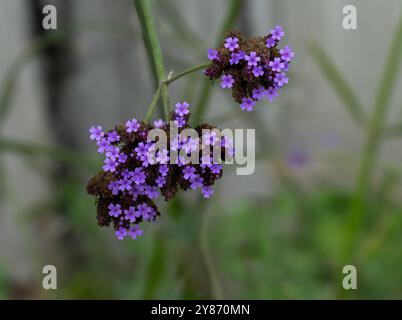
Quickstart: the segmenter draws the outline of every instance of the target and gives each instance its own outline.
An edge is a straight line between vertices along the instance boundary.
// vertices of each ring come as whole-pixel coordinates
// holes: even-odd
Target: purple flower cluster
[[[290,63],[294,57],[294,53],[290,47],[286,46],[282,49],[278,48],[279,41],[282,39],[285,33],[280,26],[276,26],[266,37],[257,37],[246,39],[237,31],[232,31],[228,33],[224,43],[220,48],[208,50],[208,57],[211,61],[211,65],[203,73],[212,80],[221,79],[221,88],[228,88],[232,89],[232,94],[235,100],[239,103],[242,110],[248,111],[252,111],[255,103],[265,97],[271,102],[278,94],[278,90],[288,84],[289,80],[287,74]]]
[[[143,233],[138,224],[143,221],[154,221],[160,214],[154,201],[161,196],[167,201],[174,197],[179,188],[184,190],[197,188],[206,199],[213,195],[213,186],[216,180],[222,177],[222,165],[213,161],[212,147],[220,144],[221,150],[220,161],[233,155],[233,149],[230,141],[225,137],[217,134],[214,127],[204,123],[194,129],[200,138],[184,136],[183,129],[189,128],[190,111],[188,102],[177,103],[175,109],[171,114],[171,123],[166,123],[162,120],[156,120],[153,126],[133,119],[106,132],[99,126],[90,128],[90,139],[96,142],[99,153],[105,156],[103,169],[88,182],[87,192],[96,197],[98,224],[102,226],[113,224],[117,238],[121,240],[127,237],[135,239]],[[169,147],[157,150],[155,142],[149,142],[148,133],[155,128],[164,130],[169,140]],[[172,122],[178,127],[176,136],[170,137],[170,128]],[[188,159],[194,152],[199,158],[193,163]],[[177,151],[178,161],[170,161],[173,156],[172,151]],[[210,146],[210,153],[204,151]]]

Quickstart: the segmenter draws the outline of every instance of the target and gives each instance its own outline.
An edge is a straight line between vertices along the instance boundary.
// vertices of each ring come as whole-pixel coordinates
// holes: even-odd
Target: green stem
[[[199,65],[188,69],[178,74],[163,81],[161,82],[163,83],[167,85],[168,85],[177,80],[187,75],[198,71],[204,69],[210,65],[210,63],[206,63],[206,64]]]
[[[137,13],[142,29],[143,38],[150,62],[151,66],[153,70],[154,78],[156,88],[161,87],[161,92],[165,115],[166,120],[168,120],[171,112],[170,107],[169,95],[167,85],[162,83],[165,77],[165,71],[163,59],[159,42],[156,31],[155,26],[150,7],[149,0],[134,0],[135,5]]]
[[[147,113],[146,117],[144,121],[145,123],[149,123],[149,122],[151,118],[155,108],[158,102],[160,97],[161,87],[159,86],[156,92],[153,97],[152,101]]]
[[[392,95],[395,86],[397,74],[400,66],[402,53],[402,18],[401,18],[391,46],[389,54],[381,80],[374,106],[374,110],[371,116],[367,129],[367,137],[361,158],[356,186],[355,196],[352,200],[350,216],[346,228],[346,243],[344,255],[344,260],[348,260],[353,254],[355,243],[359,234],[365,213],[367,196],[371,183],[372,174],[374,170],[377,158],[377,154],[383,134],[384,124]]]
[[[243,4],[245,0],[232,0],[231,4],[225,19],[223,23],[218,37],[216,42],[216,46],[219,45],[228,29],[232,28],[239,14]],[[211,89],[210,81],[207,79],[205,79],[202,86],[199,99],[197,104],[196,104],[193,121],[194,124],[198,124],[205,114],[208,101],[209,101]]]

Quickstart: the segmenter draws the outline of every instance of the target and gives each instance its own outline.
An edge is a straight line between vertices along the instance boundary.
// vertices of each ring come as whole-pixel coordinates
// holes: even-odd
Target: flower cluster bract
[[[239,31],[232,31],[228,32],[224,43],[218,48],[208,50],[208,59],[211,60],[211,64],[203,73],[212,80],[221,79],[221,88],[231,88],[233,97],[240,105],[241,109],[247,111],[252,111],[255,103],[265,97],[272,101],[278,94],[278,90],[287,84],[289,80],[287,74],[290,63],[294,56],[294,53],[290,47],[286,46],[282,49],[278,49],[279,42],[285,34],[281,26],[276,26],[266,37],[255,37],[245,40]]]
[[[106,132],[99,126],[90,128],[90,139],[96,142],[99,152],[105,156],[103,169],[88,182],[87,192],[96,197],[97,213],[97,218],[99,226],[106,226],[113,224],[116,236],[121,240],[128,236],[135,239],[143,233],[138,224],[143,221],[154,221],[160,214],[154,200],[162,196],[167,200],[172,199],[180,187],[184,190],[191,189],[200,189],[205,198],[209,198],[213,193],[213,186],[216,180],[222,177],[222,165],[214,161],[212,147],[219,144],[220,150],[219,158],[222,160],[233,155],[232,142],[227,137],[216,134],[215,127],[208,124],[202,124],[194,129],[201,138],[189,137],[183,134],[183,129],[190,128],[189,123],[190,113],[188,102],[176,103],[176,108],[171,114],[171,123],[166,123],[161,120],[157,120],[151,125],[133,119]],[[149,131],[156,128],[165,131],[168,140],[167,149],[155,150],[156,142],[149,141],[148,136]],[[172,163],[170,158],[173,150],[180,154],[189,155],[194,153],[198,156],[195,164],[186,157],[179,155],[176,163]],[[176,135],[170,137],[170,128],[173,123],[177,130]]]

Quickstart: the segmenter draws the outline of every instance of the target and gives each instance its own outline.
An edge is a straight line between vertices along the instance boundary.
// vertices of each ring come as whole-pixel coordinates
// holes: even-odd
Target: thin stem
[[[199,65],[188,69],[178,74],[163,81],[161,82],[164,84],[168,85],[177,80],[187,75],[198,71],[202,69],[204,69],[210,65],[210,63],[206,63],[206,64]]]
[[[149,107],[146,117],[144,121],[145,123],[149,123],[150,120],[157,104],[159,100],[161,91],[161,86],[159,86],[156,92],[153,97],[151,104]]]
[[[147,51],[151,66],[153,70],[155,85],[157,87],[161,86],[161,92],[165,115],[166,120],[168,120],[170,115],[170,105],[168,89],[166,84],[161,84],[165,77],[165,70],[160,46],[153,18],[150,7],[149,0],[134,0],[134,2],[139,20],[141,25],[144,43]]]
[[[401,18],[390,49],[389,54],[380,83],[372,114],[367,129],[367,136],[366,141],[361,158],[356,185],[356,189],[355,194],[352,200],[350,215],[346,225],[345,244],[342,263],[350,263],[349,259],[353,256],[356,246],[356,242],[360,233],[364,217],[365,211],[367,207],[366,202],[368,193],[370,188],[372,175],[376,164],[378,150],[382,141],[384,124],[394,88],[395,87],[397,74],[400,66],[402,54],[402,16]],[[342,289],[341,293],[344,293]]]

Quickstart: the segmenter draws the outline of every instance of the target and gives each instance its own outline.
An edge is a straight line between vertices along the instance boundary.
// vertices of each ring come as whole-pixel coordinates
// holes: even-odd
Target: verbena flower
[[[212,145],[222,145],[220,160],[233,156],[233,148],[231,140],[212,131],[203,135],[202,129],[212,130],[216,128],[208,124],[202,124],[195,128],[200,138],[184,137],[182,130],[190,128],[189,121],[191,114],[189,109],[190,105],[186,102],[176,103],[176,108],[171,114],[170,120],[180,124],[176,137],[170,137],[170,123],[166,123],[161,120],[157,120],[151,125],[135,119],[130,120],[108,131],[102,131],[101,127],[91,127],[90,132],[90,139],[94,140],[98,147],[98,152],[105,156],[103,169],[90,179],[87,185],[87,192],[95,196],[97,209],[97,219],[100,226],[114,226],[116,237],[120,240],[127,238],[135,239],[143,234],[139,224],[144,221],[154,221],[160,214],[155,200],[162,197],[167,201],[171,200],[179,189],[186,190],[190,189],[199,190],[204,197],[208,198],[212,196],[214,183],[222,177],[222,164],[212,163]],[[168,148],[160,150],[153,156],[156,150],[155,143],[147,141],[148,133],[155,128],[164,130],[169,140]],[[170,164],[171,151],[184,152],[189,155],[193,151],[198,157],[198,163],[192,163],[180,155],[177,164]],[[210,154],[203,154],[206,148],[210,148]]]
[[[239,103],[242,110],[248,111],[252,110],[256,102],[265,97],[271,102],[278,94],[278,90],[287,84],[289,81],[287,74],[291,62],[294,57],[294,53],[289,46],[279,49],[279,42],[283,37],[285,33],[280,26],[276,26],[269,34],[263,37],[254,37],[246,40],[239,31],[232,31],[228,32],[225,38],[225,42],[218,48],[208,50],[209,54],[213,51],[215,57],[219,57],[219,59],[213,59],[209,67],[203,73],[212,80],[221,79],[221,88],[231,88],[233,98]]]

